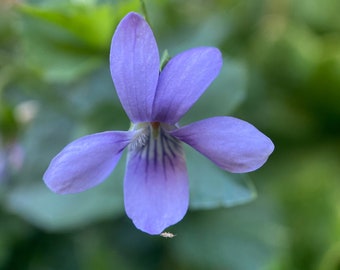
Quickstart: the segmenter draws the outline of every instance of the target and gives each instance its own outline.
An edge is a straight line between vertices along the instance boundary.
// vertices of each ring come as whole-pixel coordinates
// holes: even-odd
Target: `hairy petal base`
[[[125,207],[127,215],[132,219],[136,227],[145,232],[152,234],[159,234],[167,227],[176,223],[182,219],[187,211],[189,199],[189,191],[188,178],[183,151],[180,142],[165,132],[160,128],[156,133],[150,126],[142,143],[129,147],[127,167],[124,184],[124,189]]]

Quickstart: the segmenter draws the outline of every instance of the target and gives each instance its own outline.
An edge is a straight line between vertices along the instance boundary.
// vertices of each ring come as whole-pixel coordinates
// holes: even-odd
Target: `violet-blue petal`
[[[220,167],[225,170],[236,173],[243,173],[255,170],[263,165],[274,150],[274,146],[271,140],[252,125],[242,120],[231,117],[215,117],[199,121],[180,128],[171,132],[172,135],[185,142],[207,157]]]
[[[175,146],[171,141],[166,142],[162,139],[162,143],[158,139],[159,144],[155,146],[151,143],[147,145],[141,150],[135,149],[131,149],[128,154],[127,168],[124,183],[124,193],[125,209],[127,214],[133,221],[136,227],[145,232],[153,235],[160,234],[165,228],[178,222],[183,218],[188,208],[189,196],[189,191],[188,178],[184,155],[181,146],[177,141]]]
[[[110,65],[111,75],[118,95],[125,111],[132,122],[145,122],[151,120],[152,106],[156,90],[159,72],[159,55],[157,45],[152,31],[146,21],[138,14],[132,12],[125,16],[119,24],[112,39],[110,55]]]
[[[161,72],[156,93],[156,95],[153,107],[153,120],[173,124],[177,123],[181,117],[185,114],[204,92],[211,83],[217,76],[222,66],[222,57],[220,52],[217,48],[207,47],[200,47],[198,48],[190,49],[176,56],[170,60]]]
[[[123,150],[132,139],[133,132],[112,131],[99,133],[82,137],[74,141],[65,147],[51,162],[43,177],[46,184],[53,192],[61,194],[76,193],[89,189],[101,183],[112,172],[120,158]]]

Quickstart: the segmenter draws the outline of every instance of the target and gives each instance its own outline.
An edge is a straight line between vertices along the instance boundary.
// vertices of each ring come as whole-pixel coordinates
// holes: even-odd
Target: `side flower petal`
[[[152,31],[146,21],[138,14],[132,12],[125,16],[119,24],[112,39],[110,55],[110,68],[112,77],[117,93],[124,108],[128,116],[132,122],[145,122],[151,120],[151,116],[152,106],[156,90],[159,73],[159,55],[157,45]]]
[[[128,160],[126,173],[124,183],[124,191],[125,207],[127,215],[132,219],[136,227],[145,232],[152,234],[160,234],[165,228],[178,222],[183,218],[188,208],[189,194],[188,176],[184,156],[180,142],[176,139],[168,135],[161,134],[157,139],[153,139],[150,135],[144,145],[131,148],[128,153]]]
[[[252,125],[242,120],[231,117],[215,117],[193,123],[189,125],[180,128],[171,132],[172,135],[188,144],[207,157],[223,169],[235,173],[243,173],[255,170],[263,165],[274,150],[274,146],[271,140]]]
[[[134,133],[132,132],[114,132],[108,132],[98,133],[82,137],[69,144],[53,159],[43,177],[46,184],[53,192],[61,194],[76,193],[89,189],[101,183],[113,170],[120,159],[122,151],[129,143]]]
[[[206,89],[217,76],[222,66],[222,57],[220,52],[217,48],[205,47],[201,47],[186,51],[176,56],[167,63],[160,75],[153,108],[153,121],[165,122],[171,124],[177,123],[181,117],[185,114],[204,92]]]

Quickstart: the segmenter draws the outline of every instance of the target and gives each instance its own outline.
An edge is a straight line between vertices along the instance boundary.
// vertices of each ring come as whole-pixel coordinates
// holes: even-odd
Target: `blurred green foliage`
[[[83,135],[108,130],[128,130],[129,122],[120,104],[110,77],[108,58],[111,38],[117,23],[129,11],[141,12],[140,1],[52,0],[19,1],[5,0],[0,3],[0,213],[0,269],[181,269],[282,270],[340,270],[340,140],[340,18],[338,14],[340,2],[336,0],[295,1],[281,0],[233,0],[145,1],[148,16],[161,52],[167,49],[171,57],[182,50],[198,46],[214,46],[220,48],[224,57],[224,65],[220,75],[184,118],[182,124],[216,115],[233,115],[252,123],[272,138],[276,146],[275,152],[263,168],[248,175],[236,175],[224,173],[195,152],[186,147],[191,188],[190,210],[183,221],[168,230],[177,235],[170,239],[146,235],[136,229],[124,214],[122,184],[124,172],[124,157],[112,175],[101,185],[84,193],[66,196],[52,194],[42,182],[42,176],[50,161],[67,143]]]

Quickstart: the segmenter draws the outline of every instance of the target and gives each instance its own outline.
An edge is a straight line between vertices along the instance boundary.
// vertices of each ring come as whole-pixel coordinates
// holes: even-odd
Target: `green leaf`
[[[294,1],[292,4],[292,8],[296,14],[300,14],[296,18],[301,24],[311,26],[315,29],[325,31],[335,32],[339,31],[340,27],[340,21],[338,11],[340,7],[339,1],[335,0],[326,0],[322,2],[322,5],[311,5],[310,1],[306,0],[300,1]]]
[[[69,3],[52,8],[40,7],[31,5],[20,5],[21,11],[29,15],[34,18],[50,23],[50,27],[56,26],[69,32],[93,48],[102,49],[106,49],[110,42],[113,33],[114,27],[127,11],[138,8],[139,2],[135,0],[114,5],[104,4],[100,5],[75,3]]]
[[[99,66],[103,61],[101,55],[92,51],[87,45],[82,43],[70,34],[51,27],[47,24],[35,21],[30,18],[24,18],[23,21],[23,55],[22,57],[24,65],[35,71],[46,81],[50,83],[55,82],[67,83],[72,82]]]
[[[251,181],[247,175],[243,174],[233,174],[226,172],[219,168],[209,160],[189,146],[185,146],[185,151],[187,159],[187,164],[189,173],[190,189],[190,209],[210,209],[220,207],[231,207],[248,202],[256,198],[256,191]]]
[[[37,70],[47,82],[72,82],[91,71],[103,63],[104,56],[108,58],[108,52],[113,32],[116,25],[125,13],[130,10],[138,8],[138,1],[135,0],[115,5],[95,5],[75,4],[62,5],[55,7],[42,7],[30,5],[20,5],[20,10],[23,15],[22,20],[22,33],[24,38],[23,42],[25,55],[22,57],[25,61],[26,65]]]
[[[0,96],[0,135],[1,133],[0,139],[4,139],[5,140],[10,139],[15,136],[18,131],[18,124],[14,114],[14,108],[8,105],[4,102],[3,103]]]
[[[2,211],[0,212],[2,221],[0,225],[0,269],[8,269],[8,262],[11,258],[13,250],[17,247],[18,242],[23,241],[31,232],[30,228],[12,215],[5,213]]]
[[[125,157],[119,164],[112,175],[102,185],[83,193],[63,196],[52,193],[44,184],[42,178],[50,160],[68,143],[74,138],[98,131],[93,128],[93,124],[98,124],[96,118],[107,123],[111,113],[99,111],[97,114],[95,109],[101,107],[103,100],[111,100],[109,92],[103,85],[100,91],[93,92],[83,91],[86,97],[97,96],[93,100],[93,107],[85,109],[81,108],[84,100],[74,106],[71,96],[75,98],[77,92],[82,90],[80,84],[74,92],[64,89],[63,95],[46,98],[38,101],[40,105],[40,112],[26,131],[21,143],[24,149],[25,159],[24,165],[13,181],[13,189],[6,191],[5,203],[9,211],[20,216],[39,227],[48,230],[65,230],[86,225],[103,219],[120,215],[123,211],[123,195],[122,186],[125,163]],[[93,121],[87,124],[87,117],[81,122],[78,113],[82,115],[94,110]],[[90,76],[89,80],[90,84],[96,85],[99,81]],[[110,107],[112,114],[115,114],[115,108]],[[99,78],[104,78],[98,72]],[[103,124],[106,128],[110,129],[107,125]]]
[[[273,262],[281,258],[283,252],[285,247],[284,239],[286,232],[279,222],[280,222],[276,214],[278,211],[273,201],[262,198],[251,204],[237,208],[211,211],[199,211],[191,212],[186,216],[184,221],[178,224],[172,229],[173,233],[177,235],[175,240],[168,244],[173,257],[177,259],[179,264],[190,265],[192,269],[221,269],[244,270],[258,270],[269,269]]]
[[[67,230],[85,226],[96,221],[120,216],[123,212],[123,193],[122,186],[125,163],[122,159],[112,176],[107,179],[104,183],[91,190],[79,194],[61,195],[55,194],[46,187],[43,181],[34,183],[30,185],[22,185],[9,192],[6,198],[6,206],[8,210],[22,217],[29,222],[41,228],[51,231],[56,231]]]
[[[208,211],[190,211],[185,218],[184,221],[169,229],[172,232],[177,235],[176,240],[171,242],[170,247],[172,255],[185,265],[190,265],[194,269],[218,269],[251,270],[276,269],[271,267],[279,262],[287,247],[286,239],[287,235],[286,229],[283,225],[281,207],[277,203],[276,199],[269,193],[263,193],[257,200],[252,203],[228,209],[219,209]],[[200,164],[196,164],[198,169]]]
[[[84,132],[83,134],[94,132],[109,130],[128,130],[130,122],[123,109],[113,85],[108,65],[102,67],[77,83],[76,85],[72,85],[72,89],[68,93],[68,97],[67,101],[69,104],[83,120],[87,126],[88,132]],[[84,123],[81,124],[83,127]]]
[[[209,17],[194,24],[190,27],[188,27],[188,22],[187,18],[183,21],[177,22],[180,26],[175,30],[176,32],[166,36],[164,34],[163,40],[159,40],[160,48],[168,48],[171,54],[176,54],[194,47],[205,46],[209,46],[220,47],[223,43],[225,38],[229,38],[232,27],[231,22],[228,15],[224,12],[222,13],[213,13],[213,16]],[[160,30],[156,30],[156,32],[163,32],[161,28]],[[155,28],[162,24],[155,24]],[[160,23],[162,22],[160,19]]]

